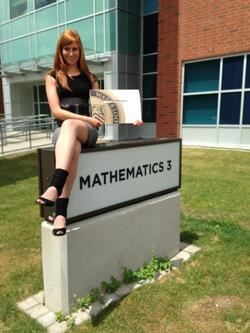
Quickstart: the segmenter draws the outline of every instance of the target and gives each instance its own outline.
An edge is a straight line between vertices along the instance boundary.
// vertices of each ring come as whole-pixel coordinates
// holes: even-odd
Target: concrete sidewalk
[[[17,153],[30,151],[42,147],[47,147],[52,146],[51,139],[52,138],[47,135],[47,133],[32,133],[31,138],[31,140],[27,139],[26,141],[24,137],[20,137],[10,136],[7,139],[7,143],[3,145],[0,146],[0,157]]]

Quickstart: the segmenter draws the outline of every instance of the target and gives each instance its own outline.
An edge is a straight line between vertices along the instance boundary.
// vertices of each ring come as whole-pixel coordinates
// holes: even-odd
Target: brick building
[[[157,124],[157,136],[181,136],[184,143],[212,146],[235,147],[250,148],[250,41],[249,37],[250,31],[249,21],[250,17],[250,1],[235,0],[237,1],[215,0],[203,1],[199,0],[187,1],[159,0],[158,37]]]

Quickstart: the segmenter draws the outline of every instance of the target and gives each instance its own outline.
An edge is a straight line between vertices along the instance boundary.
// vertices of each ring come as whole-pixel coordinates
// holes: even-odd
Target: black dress
[[[61,108],[71,112],[86,116],[91,116],[89,112],[89,90],[92,89],[92,84],[89,78],[85,73],[81,72],[79,75],[71,76],[67,76],[67,79],[70,90],[63,88],[57,80],[57,91],[60,102]],[[93,126],[86,122],[88,129],[88,143],[84,146],[94,146],[98,137],[98,133],[97,129]],[[56,119],[57,124],[57,128],[54,133],[52,139],[53,143],[55,146],[60,133],[60,128],[64,120]],[[55,72],[51,72],[51,75],[55,80],[56,78]],[[92,74],[93,76],[93,80],[96,81],[96,77]]]
[[[63,88],[57,80],[57,91],[60,102],[61,108],[74,113],[86,116],[90,116],[89,109],[89,91],[92,87],[92,84],[89,78],[85,73],[81,72],[80,74],[73,76],[67,76],[68,85],[70,90]],[[56,118],[57,126],[60,127],[63,121]],[[55,72],[51,72],[51,77],[56,78]]]

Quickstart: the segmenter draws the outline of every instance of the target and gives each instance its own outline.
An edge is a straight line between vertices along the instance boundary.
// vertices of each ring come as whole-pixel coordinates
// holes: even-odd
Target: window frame
[[[250,87],[248,88],[245,87],[246,77],[247,61],[247,57],[250,56],[250,53],[241,53],[239,54],[234,54],[228,55],[221,57],[215,57],[199,59],[191,61],[184,61],[182,64],[181,96],[180,115],[181,126],[184,128],[193,127],[200,128],[198,127],[211,128],[249,128],[250,124],[243,124],[244,100],[245,92],[250,92]],[[218,90],[211,91],[191,92],[184,92],[185,74],[185,65],[192,63],[203,62],[220,59],[219,75],[219,79]],[[217,119],[216,124],[183,124],[184,106],[184,96],[204,95],[208,94],[218,94],[217,113]],[[243,58],[242,86],[238,89],[226,89],[222,90],[222,85],[223,63],[223,59],[235,57],[240,57],[238,56],[243,56]],[[234,93],[236,92],[240,92],[241,96],[240,115],[238,124],[220,124],[221,95],[227,93]]]

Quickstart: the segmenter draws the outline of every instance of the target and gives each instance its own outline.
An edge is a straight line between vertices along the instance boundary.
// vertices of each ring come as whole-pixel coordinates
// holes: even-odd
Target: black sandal
[[[56,217],[60,215],[64,217],[65,217],[66,221],[66,225],[67,223],[67,208],[69,200],[69,198],[58,198],[56,202]],[[62,227],[64,228],[56,228],[52,229],[52,234],[55,236],[64,236],[66,233],[66,227]]]
[[[51,181],[50,186],[54,186],[56,188],[58,197],[61,195],[62,191],[66,181],[68,175],[68,171],[61,169],[55,169],[55,171]],[[42,196],[40,196],[36,201],[36,203],[42,206],[46,206],[49,207],[53,206],[55,202],[46,198]]]

